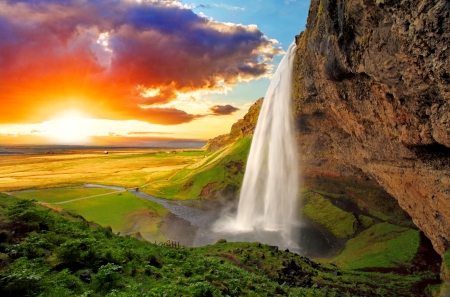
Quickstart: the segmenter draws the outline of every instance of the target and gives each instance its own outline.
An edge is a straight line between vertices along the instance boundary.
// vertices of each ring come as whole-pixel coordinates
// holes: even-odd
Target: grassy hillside
[[[163,218],[168,212],[165,208],[154,202],[140,198],[126,191],[118,191],[100,188],[65,188],[61,189],[32,190],[13,193],[15,196],[22,199],[33,199],[52,209],[74,211],[90,221],[94,221],[99,224],[105,227],[110,227],[114,233],[139,234],[144,239],[148,241],[164,241],[165,239],[159,228]]]
[[[312,262],[306,258],[259,243],[220,243],[199,248],[191,248],[158,246],[125,236],[119,237],[106,228],[90,223],[75,213],[68,211],[57,212],[31,202],[0,194],[0,292],[2,296],[417,296],[417,284],[430,277],[430,272],[418,273],[412,276],[345,270]]]
[[[151,195],[171,199],[188,199],[209,198],[215,195],[225,195],[233,194],[239,189],[242,182],[245,165],[251,142],[251,138],[243,138],[213,153],[204,154],[203,159],[182,169],[174,171],[167,175],[162,174],[142,189],[145,192]]]

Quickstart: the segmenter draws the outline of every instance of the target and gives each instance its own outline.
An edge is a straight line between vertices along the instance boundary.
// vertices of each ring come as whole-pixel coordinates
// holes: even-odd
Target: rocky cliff
[[[229,134],[220,135],[215,138],[208,141],[204,147],[206,149],[210,151],[216,151],[232,143],[241,138],[247,137],[251,137],[255,129],[261,107],[263,102],[263,98],[259,98],[250,108],[244,118],[239,120],[234,124],[232,126]]]
[[[431,239],[435,249],[442,255],[450,245],[450,12],[450,1],[444,0],[312,0],[306,30],[295,39],[298,47],[295,69],[294,103],[298,126],[298,140],[302,167],[307,176],[321,175],[345,178],[354,177],[375,181],[397,199],[401,207],[409,213],[418,227]]]

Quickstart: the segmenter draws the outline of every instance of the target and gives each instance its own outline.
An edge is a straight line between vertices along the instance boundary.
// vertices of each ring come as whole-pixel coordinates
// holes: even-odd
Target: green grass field
[[[103,226],[110,226],[114,232],[128,233],[131,232],[135,233],[139,231],[146,240],[155,240],[162,241],[163,239],[157,228],[163,215],[167,214],[167,210],[158,204],[154,202],[142,199],[128,192],[121,192],[103,196],[56,205],[64,209],[75,211],[89,221],[93,221]]]
[[[426,296],[412,289],[420,282],[428,282],[438,277],[437,273],[430,271],[412,275],[401,275],[393,273],[378,273],[340,269],[334,266],[314,263],[303,257],[259,243],[224,242],[197,248],[176,248],[156,245],[140,241],[128,236],[119,237],[111,233],[109,229],[87,222],[71,211],[54,212],[27,200],[22,200],[0,193],[0,233],[2,241],[2,249],[0,253],[0,273],[2,277],[1,296],[56,296],[198,296],[406,296]],[[92,281],[79,276],[87,270]]]
[[[55,203],[62,202],[70,200],[98,195],[106,194],[115,191],[115,190],[103,188],[66,188],[62,189],[53,189],[39,190],[19,192],[15,192],[14,196],[24,199],[34,199],[40,202],[51,203]]]

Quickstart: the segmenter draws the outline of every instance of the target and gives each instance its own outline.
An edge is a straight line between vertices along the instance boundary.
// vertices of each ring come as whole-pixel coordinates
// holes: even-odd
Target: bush
[[[40,261],[31,261],[24,257],[18,259],[12,264],[9,267],[8,274],[1,279],[3,283],[0,290],[1,292],[10,296],[19,296],[34,295],[40,292],[44,285],[43,278],[44,280],[44,275],[49,269]]]
[[[121,286],[120,282],[122,278],[121,271],[122,271],[122,267],[118,265],[112,263],[108,263],[108,264],[101,266],[94,280],[94,285],[98,291],[105,291],[107,292],[114,288],[120,287]]]
[[[90,238],[86,238],[82,239],[78,238],[68,240],[63,244],[59,248],[57,252],[58,257],[62,260],[67,263],[72,270],[76,270],[76,268],[80,266],[95,267],[96,261],[97,256],[95,251],[98,249],[97,242],[95,239]]]

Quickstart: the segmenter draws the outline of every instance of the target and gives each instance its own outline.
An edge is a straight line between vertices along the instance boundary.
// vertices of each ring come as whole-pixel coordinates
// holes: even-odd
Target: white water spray
[[[282,233],[284,239],[291,243],[291,228],[295,220],[296,204],[298,189],[298,161],[291,109],[292,101],[292,87],[293,61],[296,49],[295,42],[289,48],[285,56],[278,67],[267,91],[255,130],[247,163],[236,217],[226,222],[220,222],[216,229],[242,232],[261,229],[269,231],[277,231]]]

